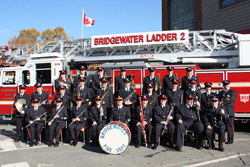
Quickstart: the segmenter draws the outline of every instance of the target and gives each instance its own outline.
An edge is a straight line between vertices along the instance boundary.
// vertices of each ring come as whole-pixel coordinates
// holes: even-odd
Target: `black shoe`
[[[219,147],[219,151],[224,152],[225,151],[223,147]]]
[[[49,141],[48,145],[50,148],[53,144],[53,142],[51,141]]]
[[[151,143],[148,143],[147,146],[147,148],[151,148]]]
[[[38,141],[37,141],[33,144],[38,145]]]
[[[19,142],[21,140],[17,138],[16,140],[15,138],[15,142]]]
[[[199,150],[203,148],[202,146],[198,146],[197,149],[199,149]]]
[[[155,145],[151,148],[154,150],[156,150],[158,146],[158,143],[154,144]]]
[[[59,146],[59,142],[56,142],[54,146],[54,147],[58,147]]]
[[[33,147],[33,142],[31,142],[29,143],[30,147]]]
[[[73,139],[70,143],[70,145],[74,145],[74,141]]]
[[[233,144],[233,141],[229,141],[225,144]]]
[[[178,151],[182,151],[182,148],[177,146],[176,149]]]
[[[79,143],[78,142],[76,139],[73,143],[74,147],[75,146]]]
[[[140,142],[137,142],[136,146],[134,147],[139,148],[140,148],[141,144]]]
[[[173,143],[170,143],[169,146],[169,148],[174,148],[174,147]]]

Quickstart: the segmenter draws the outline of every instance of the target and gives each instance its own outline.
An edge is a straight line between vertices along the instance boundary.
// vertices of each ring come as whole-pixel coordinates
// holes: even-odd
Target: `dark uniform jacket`
[[[65,79],[67,80],[66,81],[58,79],[56,80],[55,81],[55,89],[57,90],[57,94],[59,94],[59,87],[62,85],[58,84],[61,82],[68,85],[68,88],[65,89],[65,94],[71,95],[71,84],[70,80]]]
[[[81,123],[87,120],[88,115],[88,111],[84,109],[87,108],[82,105],[77,109],[77,107],[75,104],[72,108],[71,113],[71,118],[74,119],[76,118],[81,114],[80,118],[79,116],[80,121],[79,122]],[[84,112],[82,115],[81,113],[84,111]],[[79,121],[74,122],[76,123]]]
[[[55,118],[53,122],[51,123],[62,123],[60,122],[65,123],[63,122],[67,121],[68,117],[67,107],[66,109],[65,105],[62,109],[62,105],[58,110],[56,107],[52,108],[51,112],[52,116],[50,122],[59,111],[60,110],[61,110],[59,114],[58,113],[59,117],[60,118]]]
[[[167,104],[166,103],[164,108],[163,109],[161,105],[156,106],[154,109],[154,122],[156,123],[160,123],[164,121],[167,121],[167,118],[169,114],[170,110],[170,106]],[[174,111],[171,115],[174,119]]]
[[[143,87],[143,93],[146,94],[148,93],[147,88],[148,85],[151,84],[153,85],[153,92],[155,92],[155,88],[156,76],[154,76],[154,78],[150,80],[150,76],[144,78]],[[158,93],[159,91],[159,87],[157,91]]]
[[[208,92],[204,92],[203,94],[202,92],[201,99],[201,108],[203,112],[207,112],[207,111],[211,106],[211,97],[215,96],[214,95],[211,91],[209,96],[207,93]]]
[[[189,90],[185,91],[184,95],[185,97],[189,95],[192,95],[194,98],[194,102],[198,102],[197,101],[201,102],[201,93],[200,89],[195,89],[197,90],[193,91],[191,89],[187,89]]]
[[[126,75],[124,79],[120,76],[119,76],[115,78],[115,88],[116,96],[120,90],[125,87],[125,85],[124,81],[127,77]]]
[[[22,97],[20,95],[20,93],[15,96],[15,100],[13,104],[13,107],[15,107],[15,103],[20,99],[25,99],[26,101],[26,106],[25,104],[24,108],[28,108],[29,105],[30,107],[30,95],[24,93]],[[22,118],[20,117],[25,117],[25,114],[21,114],[19,111],[15,110],[15,117]]]
[[[119,111],[118,109],[118,105],[117,107],[113,107],[112,110],[111,119],[110,117],[111,122],[114,121],[119,121],[121,122],[126,123],[128,124],[131,120],[131,116],[130,109],[128,107],[122,106],[122,107]]]
[[[39,103],[41,103],[46,100],[45,105],[42,104],[41,106],[47,107],[46,106],[48,102],[48,94],[45,92],[43,90],[41,95],[38,94],[38,92],[33,92],[31,96],[31,100],[35,99],[39,99]]]
[[[29,125],[29,121],[33,121],[37,118],[40,117],[40,120],[39,121],[35,121],[42,124],[44,124],[45,120],[45,116],[44,114],[41,118],[40,116],[46,112],[45,108],[43,107],[38,107],[37,111],[34,110],[34,107],[27,109],[26,120],[26,121]]]
[[[79,78],[84,77],[85,79],[85,84],[84,85],[89,88],[90,88],[91,81],[91,77],[89,76],[83,75],[85,76],[78,75],[74,77],[74,80],[72,85],[73,89],[73,90],[78,87],[79,83]]]
[[[81,91],[81,88],[79,87],[75,89],[74,89],[72,97],[72,99],[75,103],[75,98],[78,93],[80,93],[80,95],[83,99],[82,105],[83,104],[87,104],[90,99],[91,99],[91,95],[90,90],[88,87],[84,86],[84,87]]]
[[[170,78],[169,75],[164,76],[163,79],[163,92],[165,95],[167,91],[172,89],[172,81],[174,80],[174,73]],[[178,78],[176,77],[175,79],[179,81],[180,84],[179,77]]]
[[[91,110],[91,120],[92,122],[96,122],[98,124],[103,123],[105,124],[107,120],[107,111],[105,106],[103,105],[100,106],[103,108],[103,114],[104,115],[100,116],[100,108],[96,108],[98,107],[96,105],[92,107]],[[100,120],[101,119],[103,120]]]
[[[101,98],[104,94],[105,93],[107,94],[105,95],[103,101],[104,99],[104,105],[109,108],[113,107],[114,101],[114,96],[111,89],[109,88],[104,91],[104,89],[102,88],[97,90],[97,95],[101,96]],[[109,91],[108,92],[108,93],[105,92]]]
[[[178,89],[175,91],[174,92],[172,88],[170,91],[169,89],[166,93],[166,94],[168,98],[168,104],[170,105],[174,104],[174,106],[180,106],[183,102],[183,91],[179,89]]]
[[[198,121],[199,117],[198,110],[195,108],[197,108],[197,104],[196,106],[195,104],[191,107],[186,104],[182,104],[178,109],[177,111],[176,118],[177,122],[180,118],[183,121],[184,125],[188,127],[193,124],[194,121]]]
[[[92,80],[91,87],[95,93],[96,95],[97,93],[97,89],[101,88],[101,81],[103,77],[102,75],[102,77],[98,76],[94,76]]]
[[[197,86],[199,90],[200,86],[199,80],[197,76],[192,76],[191,79],[190,79],[186,76],[185,75],[182,79],[182,88],[180,88],[184,91],[188,90],[190,87],[190,80],[195,80],[197,81]]]
[[[151,105],[147,105],[143,110],[144,122],[145,120],[148,124],[152,124],[153,112],[153,107]],[[142,123],[141,116],[141,110],[140,106],[137,106],[136,111],[136,123],[140,122],[141,123]]]
[[[152,106],[157,106],[158,104],[158,95],[154,92],[153,91],[152,95],[149,96],[149,93],[148,96],[148,104]]]
[[[227,114],[232,117],[234,117],[234,104],[237,94],[238,93],[234,90],[231,90],[231,89],[227,91],[220,91],[219,96],[219,100],[222,101],[223,101],[224,105],[226,108]],[[227,100],[224,99],[228,98],[227,99]]]
[[[212,127],[221,127],[225,128],[225,125],[223,119],[227,119],[229,118],[228,114],[227,114],[222,115],[221,113],[221,109],[224,109],[226,113],[226,109],[223,105],[223,108],[220,104],[217,108],[218,109],[214,109],[211,105],[205,114],[201,117],[203,117],[203,122],[206,127],[209,125]]]
[[[70,107],[70,96],[65,94],[63,96],[61,95],[57,95],[56,94],[55,99],[60,98],[62,98],[62,103],[66,108],[67,109],[71,108]]]
[[[129,95],[130,97],[131,93],[135,90],[131,88],[129,88],[129,91],[126,91],[124,87],[123,89],[121,89],[118,95],[122,97],[123,97],[124,103],[125,101],[125,100]],[[133,93],[133,94],[129,99],[133,104],[130,106],[133,107],[133,106],[135,105],[132,105],[136,103],[137,99],[136,92]]]

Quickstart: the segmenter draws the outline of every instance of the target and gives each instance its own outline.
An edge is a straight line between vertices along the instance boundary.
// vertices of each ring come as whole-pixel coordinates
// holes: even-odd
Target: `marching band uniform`
[[[214,143],[212,137],[212,133],[214,132],[218,133],[219,137],[219,150],[224,152],[223,143],[225,135],[225,125],[223,121],[223,119],[226,120],[230,117],[229,116],[228,114],[223,114],[223,117],[221,112],[222,108],[225,112],[226,108],[223,106],[219,105],[216,107],[212,107],[212,104],[207,111],[207,112],[204,113],[203,117],[205,128],[205,136],[207,137],[209,145],[209,148],[214,148]],[[211,100],[211,101],[216,102],[218,102],[218,98],[217,97],[213,97]],[[211,127],[211,129],[208,128],[209,124]]]
[[[212,90],[208,88],[211,88],[212,84],[211,82],[207,82],[205,83],[204,83],[206,91],[207,92],[202,93],[201,98],[201,108],[203,112],[207,112],[207,109],[211,107],[211,97],[215,96],[214,95],[211,91],[207,91],[209,90],[207,89]]]
[[[60,86],[59,89],[59,95],[58,93],[55,97],[55,99],[61,98],[62,99],[62,103],[66,109],[67,110],[71,109],[70,108],[70,96],[65,94],[64,92],[64,94],[60,94],[60,90],[63,89],[65,90],[67,88],[64,86]]]
[[[36,107],[38,108],[33,107],[28,109],[27,110],[26,120],[27,124],[30,124],[30,121],[34,121],[28,128],[28,133],[31,141],[30,145],[32,148],[33,144],[37,145],[38,144],[38,140],[43,127],[44,127],[45,119],[45,115],[43,115],[45,113],[46,111],[44,107]],[[32,103],[39,103],[39,100],[37,99],[33,99]],[[39,119],[41,120],[34,120],[37,118],[41,116],[42,114],[43,116]],[[36,143],[35,141],[36,139]]]
[[[118,93],[121,89],[125,87],[124,79],[125,80],[127,78],[126,73],[126,68],[124,67],[119,68],[121,69],[121,75],[116,77],[115,80],[115,95],[118,95]],[[123,72],[125,72],[125,75],[122,75]]]
[[[158,105],[158,95],[154,92],[149,89],[152,89],[153,91],[153,86],[154,85],[150,84],[146,87],[148,88],[148,92],[147,97],[148,95],[148,100],[149,102],[147,103],[153,107]],[[153,93],[150,93],[151,92]]]
[[[17,134],[16,132],[17,138],[16,137],[15,142],[17,142],[21,140],[22,133],[22,129],[21,128],[23,127],[24,134],[24,138],[26,136],[25,133],[26,135],[25,124],[26,126],[25,119],[26,114],[25,112],[28,106],[30,106],[30,95],[21,92],[15,96],[15,100],[13,104],[13,107],[15,107],[15,103],[20,99],[25,99],[26,101],[26,105],[24,107],[24,114],[23,114],[16,110],[18,109],[15,110],[16,124],[16,130]],[[25,90],[27,86],[23,85],[20,85],[19,87],[20,91],[23,90]]]
[[[203,124],[199,121],[199,115],[197,109],[196,110],[197,105],[193,104],[193,102],[189,105],[186,103],[181,105],[178,109],[178,111],[176,115],[177,124],[176,127],[176,149],[181,152],[181,148],[183,143],[183,136],[185,132],[187,129],[191,129],[195,131],[195,132],[198,136],[198,149],[200,149],[203,145],[202,135],[203,133],[204,128]],[[191,100],[195,99],[194,98],[193,96],[189,95],[190,96],[186,97],[186,101]],[[182,123],[179,122],[182,121]]]
[[[156,76],[154,75],[153,77],[149,76],[144,78],[143,87],[143,93],[145,94],[149,93],[147,91],[147,86],[150,84],[154,85],[153,86],[153,92],[159,92],[160,90],[159,91],[160,88],[157,89],[159,90],[155,91]],[[155,68],[151,67],[152,68],[148,68],[148,69],[150,73],[155,72]]]
[[[46,109],[47,104],[48,100],[48,93],[47,93],[43,91],[42,90],[39,94],[38,91],[34,92],[31,94],[31,99],[39,99],[39,103],[43,103],[41,102],[45,101],[45,105],[43,104],[40,105]],[[42,84],[40,83],[36,83],[38,84],[35,84],[36,89],[40,89],[38,88],[42,87]]]
[[[66,71],[62,70],[58,72],[60,72],[60,75],[58,79],[56,80],[55,81],[55,89],[57,90],[57,94],[59,94],[59,88],[60,86],[64,86],[67,85],[67,87],[65,94],[70,95],[71,95],[71,82],[66,76]],[[65,75],[65,78],[64,79],[60,76],[63,75]],[[65,84],[66,85],[62,85],[64,84]],[[61,82],[62,84],[60,84]]]
[[[104,76],[102,75],[104,74],[100,75],[99,76],[99,72],[102,72],[103,74],[104,69],[101,67],[99,67],[97,68],[98,72],[98,76],[94,76],[92,81],[91,86],[92,90],[96,93],[94,94],[97,94],[97,89],[101,88],[101,81]]]
[[[94,145],[97,145],[98,140],[98,136],[101,130],[105,125],[107,121],[107,113],[105,105],[101,105],[99,102],[99,105],[97,104],[91,108],[91,121],[96,124],[94,125],[92,125],[92,130],[93,140],[92,140]],[[97,101],[101,101],[101,96],[98,96],[94,99]]]
[[[153,111],[153,107],[150,105],[143,106],[143,104],[142,103],[142,107],[143,113],[144,121],[148,123],[145,125],[146,139],[149,148],[150,146],[151,148],[151,143],[152,125]],[[141,141],[142,125],[141,114],[141,110],[140,106],[137,106],[136,111],[136,125],[139,121],[141,124],[137,126],[136,126],[137,140],[138,142],[136,148],[140,147]],[[148,100],[148,97],[146,96],[141,96],[142,100]]]
[[[163,77],[163,93],[166,94],[168,90],[171,90],[172,88],[172,82],[174,79],[178,81],[179,84],[179,77],[177,77],[175,78],[174,74],[170,75],[170,74],[174,69],[174,67],[167,67],[169,74]]]
[[[226,128],[226,129],[228,132],[228,144],[232,144],[233,143],[234,135],[234,114],[235,116],[234,109],[234,104],[237,94],[235,90],[231,90],[229,86],[229,88],[228,90],[224,90],[219,92],[219,100],[222,102],[226,109],[227,114],[229,115],[229,119],[225,120]],[[223,86],[225,87],[230,84],[231,81],[227,80],[224,80],[223,82]]]
[[[171,88],[171,89],[166,91],[166,94],[168,98],[168,103],[170,106],[173,105],[179,107],[183,102],[183,94],[182,90],[178,89],[178,87],[175,89]],[[177,80],[173,80],[172,83],[172,85],[178,85],[179,81]]]
[[[184,92],[184,96],[187,97],[188,95],[192,95],[194,98],[194,102],[197,102],[197,100],[200,104],[201,98],[201,93],[200,89],[195,88],[191,88],[191,86],[189,89]],[[190,80],[190,84],[197,84],[197,81],[195,80]]]
[[[198,83],[197,84],[198,89],[200,89],[200,85],[199,80],[197,76],[193,76],[193,75],[191,76],[184,76],[182,79],[182,89],[184,92],[184,94],[186,90],[187,91],[190,87],[190,80],[194,80]],[[193,68],[191,67],[187,67],[189,68],[186,68],[187,73],[192,72],[193,70]]]
[[[83,75],[82,74],[75,76],[74,78],[73,85],[72,83],[73,90],[78,87],[79,83],[79,79],[81,78],[85,78],[86,80],[85,86],[89,88],[90,88],[91,80],[91,78],[90,77],[85,75],[86,74]],[[81,71],[84,71],[85,71],[85,67],[83,66],[81,66],[79,70],[80,70],[80,71],[80,73],[83,73]]]
[[[55,146],[56,148],[59,144],[59,139],[61,131],[65,126],[66,128],[66,122],[68,118],[68,114],[67,107],[66,107],[62,104],[63,100],[62,98],[56,98],[56,103],[61,103],[60,107],[55,107],[51,110],[52,116],[51,118],[53,119],[57,114],[59,112],[58,116],[60,117],[54,119],[54,120],[49,127],[49,132],[50,136],[49,140],[50,138],[49,146],[52,146],[52,142],[54,138],[54,132],[55,130],[56,138],[55,136],[56,142]]]
[[[82,105],[83,105],[87,108],[88,103],[91,98],[90,88],[89,90],[89,88],[85,86],[85,83],[84,86],[79,86],[78,88],[74,89],[72,97],[72,101],[75,102],[76,102],[76,98],[78,95],[78,94],[83,98],[82,101]],[[80,77],[79,82],[85,82],[85,78],[81,78]]]
[[[71,135],[71,140],[72,140],[70,144],[76,146],[78,142],[78,137],[81,129],[85,127],[86,127],[86,121],[88,117],[88,113],[85,107],[79,103],[77,102],[78,104],[73,106],[71,112],[71,118],[74,119],[78,118],[79,116],[79,121],[75,120],[75,122],[74,122],[69,126],[68,127],[69,130]],[[80,102],[84,99],[80,96],[77,96],[75,99]],[[85,112],[82,114],[80,113]]]

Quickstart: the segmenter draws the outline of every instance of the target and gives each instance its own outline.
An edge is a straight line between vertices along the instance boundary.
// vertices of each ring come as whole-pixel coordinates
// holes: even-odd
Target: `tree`
[[[64,29],[65,28],[59,27],[58,27],[54,29],[55,34],[56,34],[54,38],[57,40],[66,40],[67,39],[67,35]]]
[[[55,38],[56,34],[54,30],[47,29],[47,30],[42,33],[42,37],[40,38],[44,41],[42,42],[55,41]]]

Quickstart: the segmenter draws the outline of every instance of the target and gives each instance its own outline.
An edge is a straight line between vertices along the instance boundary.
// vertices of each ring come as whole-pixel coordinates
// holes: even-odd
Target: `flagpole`
[[[82,40],[83,38],[83,32],[84,20],[84,8],[82,8]]]

